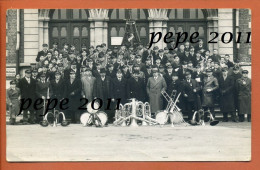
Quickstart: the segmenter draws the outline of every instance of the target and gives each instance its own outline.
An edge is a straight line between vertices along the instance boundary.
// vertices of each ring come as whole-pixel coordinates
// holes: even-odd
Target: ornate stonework
[[[98,20],[96,19],[101,20],[106,20],[110,19],[108,17],[108,11],[110,10],[106,9],[91,9],[87,10],[89,11],[89,20]]]
[[[168,10],[166,9],[148,9],[148,13],[149,15],[148,20],[168,20],[167,13]]]
[[[39,20],[48,21],[49,21],[50,18],[49,17],[50,9],[39,9]]]

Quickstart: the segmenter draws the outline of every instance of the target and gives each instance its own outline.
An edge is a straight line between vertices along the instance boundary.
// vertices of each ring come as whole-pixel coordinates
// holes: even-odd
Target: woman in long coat
[[[151,108],[151,113],[154,113],[158,111],[163,109],[163,97],[161,93],[161,91],[168,89],[164,78],[160,76],[158,76],[158,70],[157,68],[153,68],[153,77],[150,77],[148,80],[147,86],[146,87],[147,93],[149,97],[149,101]]]

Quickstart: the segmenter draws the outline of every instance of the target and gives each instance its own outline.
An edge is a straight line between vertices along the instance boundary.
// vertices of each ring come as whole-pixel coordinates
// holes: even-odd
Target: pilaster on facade
[[[162,37],[160,41],[156,43],[156,47],[157,46],[162,49],[163,48],[167,46],[168,45],[164,43],[163,38],[167,33],[167,20],[168,22],[167,11],[169,10],[165,9],[148,9],[148,14],[149,14],[148,18],[149,22],[149,33],[156,32],[154,33],[160,32],[162,33]],[[151,34],[149,34],[149,39],[151,39]],[[157,37],[159,37],[158,35]]]
[[[108,38],[107,40],[108,32],[108,23],[107,21],[109,20],[108,13],[109,10],[107,9],[90,9],[89,12],[89,17],[88,19],[90,23],[90,45],[91,45],[95,46],[99,44],[104,43],[108,44]]]

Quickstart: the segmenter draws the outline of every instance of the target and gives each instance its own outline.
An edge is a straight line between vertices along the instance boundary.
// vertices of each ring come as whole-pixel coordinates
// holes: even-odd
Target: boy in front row
[[[6,101],[9,107],[10,120],[10,124],[13,125],[15,124],[16,115],[19,113],[20,99],[21,95],[20,93],[20,89],[16,87],[16,85],[15,81],[11,81],[10,83],[10,87],[11,88],[7,89],[6,96],[7,97]]]

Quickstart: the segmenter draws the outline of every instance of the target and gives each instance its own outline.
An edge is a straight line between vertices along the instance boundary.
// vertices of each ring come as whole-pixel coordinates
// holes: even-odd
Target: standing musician
[[[248,78],[248,72],[247,70],[243,70],[242,73],[242,78],[238,79],[236,83],[236,90],[238,94],[239,113],[239,121],[242,122],[244,121],[245,115],[246,113],[247,115],[248,122],[252,121],[251,120],[251,80],[252,79]]]
[[[50,82],[48,81],[46,81],[46,74],[44,73],[42,73],[40,77],[40,82],[39,80],[36,84],[36,99],[39,99],[40,98],[45,101],[47,99],[49,99],[52,94],[52,89],[50,85]],[[45,106],[42,105],[42,108],[37,111],[36,118],[36,123],[39,123],[40,122],[43,115],[44,115],[43,111],[45,111]]]
[[[183,82],[183,95],[184,113],[185,111],[188,116],[188,119],[189,121],[192,120],[193,112],[191,111],[199,111],[197,110],[201,109],[201,104],[200,100],[199,93],[201,89],[199,83],[195,80],[191,78],[191,74],[188,70],[185,75],[185,79],[186,78]]]
[[[217,78],[214,77],[211,69],[207,69],[206,72],[207,75],[204,77],[203,81],[202,98],[202,107],[204,107],[204,110],[208,110],[209,109],[212,114],[213,117],[215,117],[214,108],[215,101],[214,94],[216,93],[214,93],[219,87],[218,81]]]
[[[149,98],[149,102],[151,107],[151,113],[154,114],[155,114],[155,112],[163,109],[163,100],[161,92],[166,90],[167,89],[167,85],[164,78],[163,77],[158,75],[158,70],[157,66],[153,66],[152,70],[153,74],[153,76],[149,78],[147,83],[146,90]]]
[[[19,112],[20,103],[19,101],[21,96],[20,89],[16,87],[16,82],[12,80],[10,83],[10,87],[11,88],[7,89],[6,96],[6,101],[9,107],[10,120],[10,124],[13,125],[14,125],[16,120],[16,116]]]

